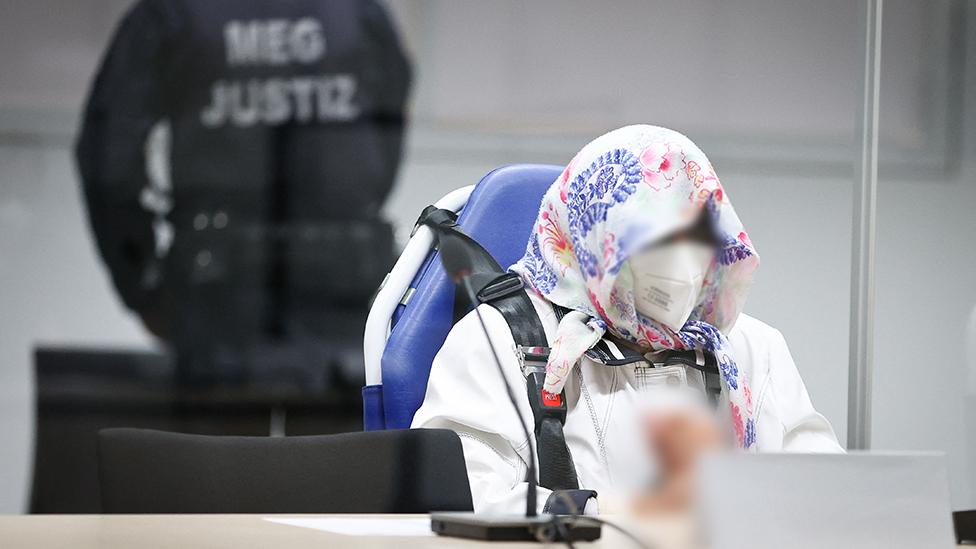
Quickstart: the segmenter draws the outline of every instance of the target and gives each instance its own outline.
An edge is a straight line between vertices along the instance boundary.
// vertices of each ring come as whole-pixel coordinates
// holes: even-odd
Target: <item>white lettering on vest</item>
[[[227,125],[242,128],[251,127],[257,124],[278,125],[290,122],[306,123],[313,122],[340,122],[354,120],[361,112],[355,101],[358,82],[354,76],[347,74],[335,74],[312,77],[304,77],[237,80],[219,80],[211,87],[211,102],[200,113],[200,121],[206,128],[218,128]]]
[[[325,36],[320,22],[310,16],[293,21],[278,19],[242,21],[232,20],[225,24],[224,31],[227,64],[231,66],[254,65],[263,65],[280,66],[292,63],[310,64],[319,60],[325,55],[326,45]]]

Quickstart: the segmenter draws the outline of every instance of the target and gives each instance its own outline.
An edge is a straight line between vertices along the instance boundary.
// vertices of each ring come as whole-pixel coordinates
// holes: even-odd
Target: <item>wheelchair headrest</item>
[[[414,414],[423,402],[432,361],[453,325],[454,285],[445,273],[435,252],[424,263],[411,286],[415,290],[408,303],[399,309],[382,358],[383,397],[386,428],[408,428]],[[493,170],[479,182],[460,214],[457,222],[466,233],[480,243],[506,268],[522,257],[544,193],[562,172],[563,167],[552,165],[512,165]]]

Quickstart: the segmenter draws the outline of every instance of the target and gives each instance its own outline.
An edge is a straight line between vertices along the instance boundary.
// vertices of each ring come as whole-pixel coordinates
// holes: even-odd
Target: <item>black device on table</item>
[[[431,529],[439,535],[475,539],[486,541],[528,541],[551,542],[576,541],[595,541],[601,537],[601,523],[587,517],[563,516],[544,514],[533,516],[499,515],[460,512],[452,513],[447,512],[431,514]]]

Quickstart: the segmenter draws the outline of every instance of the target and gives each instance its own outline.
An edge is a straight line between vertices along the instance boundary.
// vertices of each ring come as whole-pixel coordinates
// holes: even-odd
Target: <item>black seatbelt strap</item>
[[[544,513],[556,515],[583,515],[588,500],[598,496],[597,492],[592,490],[586,490],[574,489],[572,490],[559,490],[555,491],[548,497],[543,510]]]
[[[544,399],[542,390],[549,350],[546,335],[540,319],[518,275],[505,271],[485,248],[461,230],[456,222],[457,216],[452,212],[428,205],[418,218],[417,226],[423,225],[431,228],[439,240],[445,234],[456,236],[469,247],[473,261],[470,281],[480,302],[489,304],[501,313],[510,327],[526,381],[526,389],[534,419],[537,454],[539,463],[539,485],[552,490],[578,490],[578,479],[565,439],[563,431],[567,411],[564,391],[554,399]],[[454,310],[455,322],[479,303],[471,304],[463,293],[456,292]]]
[[[460,230],[456,224],[457,214],[449,210],[436,208],[432,205],[426,207],[421,213],[415,225],[413,232],[422,225],[431,228],[439,242],[441,235],[449,233],[455,235],[469,246],[481,247],[474,240]],[[489,273],[501,270],[494,258],[487,254],[472,254],[474,263],[472,267],[472,284],[479,288],[474,278],[481,273]],[[467,300],[460,286],[456,286],[453,310],[453,319],[452,324],[460,320],[467,312],[466,304]]]
[[[566,420],[567,406],[564,391],[557,395],[549,395],[542,391],[545,378],[545,363],[548,358],[548,348],[544,348],[544,353],[534,354],[525,351],[523,346],[522,351],[523,372],[527,372],[526,379],[526,388],[535,423],[534,427],[539,461],[539,485],[554,490],[574,490],[579,488],[577,474],[565,440],[563,428]]]

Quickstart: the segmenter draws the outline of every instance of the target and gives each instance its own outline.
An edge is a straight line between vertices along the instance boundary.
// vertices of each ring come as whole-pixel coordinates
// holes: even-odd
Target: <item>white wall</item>
[[[746,310],[784,331],[816,405],[830,418],[843,441],[846,430],[846,384],[851,212],[851,140],[859,76],[856,3],[832,0],[828,4],[753,0],[658,3],[624,0],[610,4],[584,1],[478,2],[471,0],[395,0],[391,2],[417,62],[414,119],[400,181],[385,210],[407,229],[421,208],[452,188],[471,183],[498,164],[525,161],[565,163],[587,139],[621,124],[638,121],[670,125],[691,135],[710,155],[764,260]],[[0,432],[7,444],[0,451],[0,512],[20,512],[26,503],[32,430],[31,347],[39,341],[145,346],[152,342],[117,301],[88,235],[69,152],[77,111],[109,31],[128,0],[6,0],[0,7]],[[877,384],[876,439],[881,446],[949,449],[956,476],[966,479],[963,434],[975,428],[963,424],[962,392],[955,383],[954,340],[963,330],[958,322],[975,301],[964,276],[975,268],[973,256],[948,250],[972,249],[973,170],[944,174],[928,168],[940,158],[945,122],[944,28],[949,0],[927,4],[890,0],[885,6],[895,38],[886,49],[883,106],[886,150],[897,157],[915,154],[924,160],[882,186],[879,221],[878,346],[879,378]],[[906,334],[947,338],[935,361],[943,373],[920,379],[915,356],[932,341],[905,346]],[[929,291],[919,288],[937,264],[940,281]],[[971,502],[974,491],[954,489],[955,502]],[[974,134],[971,105],[966,135]],[[906,293],[923,298],[906,303]]]
[[[955,162],[946,174],[926,177],[903,177],[890,172],[879,180],[874,393],[873,444],[875,448],[946,451],[949,464],[954,507],[976,509],[976,303],[976,123],[976,39],[960,45],[960,54],[965,56],[959,76],[962,108],[956,117],[960,125],[958,137],[951,140]],[[976,37],[976,2],[969,2],[966,36]]]

